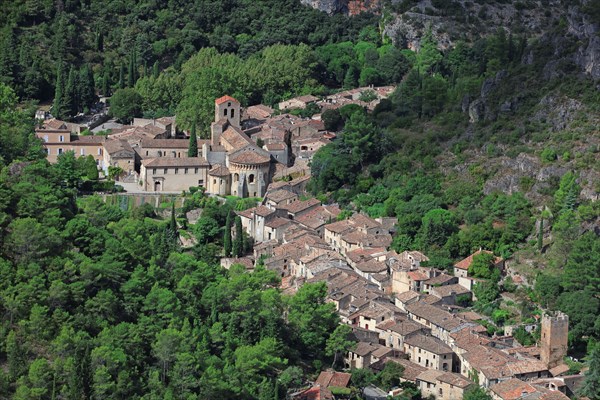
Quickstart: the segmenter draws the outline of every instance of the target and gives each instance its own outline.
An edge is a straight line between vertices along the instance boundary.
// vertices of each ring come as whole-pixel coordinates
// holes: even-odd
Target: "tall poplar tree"
[[[196,124],[195,121],[192,125],[189,142],[188,151],[188,157],[197,157],[198,155],[198,148],[197,139],[196,128]]]
[[[76,115],[79,110],[80,103],[79,100],[79,81],[77,72],[74,66],[71,66],[65,90],[66,107],[70,116]]]

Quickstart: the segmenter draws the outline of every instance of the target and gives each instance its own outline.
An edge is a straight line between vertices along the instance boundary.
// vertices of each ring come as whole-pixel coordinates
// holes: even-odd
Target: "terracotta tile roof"
[[[172,167],[204,167],[208,168],[209,164],[203,157],[172,158],[163,157],[159,158],[154,158],[142,160],[142,164],[147,168]]]
[[[507,380],[503,381],[491,386],[491,391],[504,400],[516,400],[520,398],[525,394],[537,392],[537,389],[528,383],[524,382],[519,379],[512,378]]]
[[[432,294],[441,297],[447,297],[453,295],[458,295],[470,293],[470,291],[462,286],[458,284],[435,287],[431,289]]]
[[[483,250],[479,250],[477,251],[466,258],[460,261],[454,265],[454,267],[460,269],[464,270],[468,270],[468,269],[473,261],[474,256],[482,253],[493,254],[491,251]],[[496,265],[497,264],[499,263],[504,260],[500,257],[496,257],[495,260]]]
[[[274,111],[272,108],[262,104],[251,106],[246,108],[245,111],[247,118],[252,119],[267,119],[272,115]]]
[[[444,354],[452,353],[452,349],[442,341],[435,337],[429,335],[421,334],[416,334],[409,337],[405,339],[404,343],[414,347],[420,348],[437,355]]]
[[[384,324],[383,323],[377,326],[379,329],[386,330],[397,333],[402,336],[404,336],[420,331],[429,331],[424,326],[415,322],[408,320],[401,320],[399,321],[389,321],[386,326],[379,326]]]
[[[443,273],[428,280],[423,283],[430,285],[440,285],[446,283],[455,281],[458,282],[458,278],[454,276],[451,276]]]
[[[225,95],[215,100],[215,104],[219,105],[225,102],[229,101],[239,103],[236,99],[228,95]]]
[[[272,209],[264,206],[259,206],[253,209],[255,215],[265,217],[275,212],[276,211]]]
[[[415,291],[410,290],[405,292],[400,293],[395,296],[399,301],[404,302],[414,299],[419,297],[421,295],[419,293]]]
[[[285,144],[281,143],[269,143],[265,145],[265,146],[268,151],[279,151],[287,149],[287,147]]]
[[[225,166],[220,164],[218,164],[208,171],[208,174],[212,176],[217,176],[221,177],[222,176],[229,176],[231,173],[229,169]]]
[[[334,387],[347,387],[349,383],[351,378],[351,374],[347,373],[340,372],[334,371],[322,371],[315,382],[318,385],[325,387],[333,386]]]
[[[404,367],[404,371],[402,375],[403,379],[414,382],[420,374],[428,370],[428,369],[406,359],[402,358],[388,358],[385,362],[396,362]]]
[[[427,275],[426,276],[423,272],[417,271],[411,271],[407,273],[407,274],[410,279],[414,281],[425,281],[429,279]]]
[[[141,142],[141,148],[168,148],[183,149],[187,150],[189,146],[189,139],[162,139],[144,138]]]
[[[354,229],[353,225],[347,220],[341,220],[343,221],[338,221],[327,225],[326,224],[325,229],[331,232],[339,234]]]
[[[366,273],[377,273],[387,271],[387,267],[385,263],[378,261],[374,259],[363,261],[356,264],[356,269]]]
[[[569,366],[565,364],[561,364],[549,370],[550,374],[555,377],[556,376],[563,375],[570,370]]]
[[[359,213],[354,213],[349,219],[352,223],[360,227],[373,228],[382,228],[381,224],[375,220],[369,217]]]
[[[106,141],[106,136],[100,135],[91,135],[87,136],[75,135],[71,137],[71,143],[76,145],[79,144],[83,145],[88,144],[92,145],[93,144],[100,144]]]
[[[364,357],[370,354],[379,348],[379,346],[372,345],[371,343],[363,342],[359,342],[356,346],[352,352],[362,357]]]
[[[221,135],[221,141],[227,142],[233,149],[237,150],[242,148],[248,145],[255,145],[254,143],[247,135],[237,128],[231,125],[229,125]]]
[[[316,386],[305,390],[292,396],[293,399],[298,400],[332,400],[334,399],[333,395],[330,390],[324,387]]]
[[[419,317],[429,321],[434,324],[448,331],[455,329],[466,323],[463,320],[450,313],[432,305],[426,304],[422,302],[417,302],[417,303],[406,305],[405,307],[408,312]]]
[[[43,129],[50,130],[68,130],[68,128],[65,121],[58,120],[58,119],[53,118],[48,120],[44,121],[41,128]]]
[[[304,213],[300,215],[295,218],[298,222],[307,227],[315,230],[326,224],[332,220],[335,220],[340,211],[339,208],[335,207],[333,208],[329,206],[321,206],[314,209]]]
[[[105,151],[109,154],[113,154],[120,151],[125,151],[131,153],[132,158],[134,155],[134,151],[127,141],[123,140],[107,140],[103,145]]]
[[[298,201],[283,205],[280,208],[287,211],[291,213],[298,213],[308,209],[322,204],[320,201],[314,198],[312,198],[304,201]]]
[[[286,225],[293,223],[293,221],[289,219],[285,218],[277,217],[270,220],[265,223],[265,226],[275,229],[280,228]]]
[[[248,257],[241,257],[239,258],[228,258],[229,262],[230,261],[231,265],[235,265],[238,264],[243,266],[247,269],[253,269],[254,267],[254,260]]]
[[[429,369],[427,370],[422,372],[417,376],[417,380],[426,382],[433,383],[435,384],[437,381],[439,376],[443,374],[445,372],[438,370]]]
[[[295,198],[297,199],[298,195],[288,190],[283,189],[280,189],[276,190],[268,191],[265,197],[269,200],[271,200],[277,203],[278,203],[282,201]]]
[[[472,381],[456,373],[446,372],[436,378],[440,381],[463,389],[474,384]]]
[[[242,151],[229,156],[229,161],[232,163],[248,165],[261,164],[270,163],[270,157],[263,155],[253,151]]]

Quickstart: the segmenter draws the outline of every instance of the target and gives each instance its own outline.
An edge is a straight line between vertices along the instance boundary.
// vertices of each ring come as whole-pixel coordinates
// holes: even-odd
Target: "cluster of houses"
[[[404,370],[401,380],[413,382],[424,395],[444,400],[462,399],[464,392],[475,385],[483,386],[496,400],[530,399],[565,400],[575,391],[583,376],[571,374],[562,359],[566,356],[568,335],[568,317],[563,314],[541,318],[541,339],[539,345],[524,347],[511,336],[490,336],[480,322],[486,318],[461,306],[473,298],[472,288],[478,282],[469,275],[469,267],[480,250],[456,264],[450,273],[427,265],[428,257],[417,251],[405,251],[399,254],[389,248],[395,223],[393,218],[373,218],[357,213],[338,221],[342,211],[335,205],[324,205],[318,199],[304,197],[302,179],[279,183],[270,188],[261,204],[239,213],[244,230],[256,240],[253,256],[222,259],[222,265],[227,268],[234,264],[240,264],[251,270],[259,263],[281,275],[283,291],[293,294],[304,282],[325,282],[328,289],[327,300],[335,305],[342,322],[351,326],[356,346],[348,352],[344,360],[346,368],[368,368],[380,372],[389,361],[401,364]],[[334,398],[320,377],[313,387],[296,394],[298,399]],[[504,269],[504,260],[498,257],[495,261],[496,268]]]
[[[229,96],[224,96],[215,100],[214,121],[211,125],[210,140],[198,139],[198,155],[188,157],[189,138],[178,132],[174,117],[151,119],[135,118],[132,125],[111,129],[108,135],[79,135],[81,127],[75,124],[54,119],[44,119],[36,130],[37,137],[41,139],[50,162],[56,162],[60,154],[71,151],[77,156],[93,156],[100,170],[109,175],[111,169],[118,171],[118,178],[124,182],[135,182],[140,186],[135,189],[147,192],[164,192],[179,193],[192,187],[204,187],[207,192],[216,195],[231,195],[241,197],[263,197],[270,183],[276,180],[289,177],[306,176],[310,174],[309,161],[317,150],[327,144],[335,137],[335,133],[326,131],[318,113],[314,118],[303,118],[287,113],[282,113],[264,105],[255,105],[243,109],[237,100]],[[357,104],[371,109],[383,98],[387,97],[392,91],[391,87],[379,88],[364,88],[336,94],[321,100],[313,96],[301,96],[281,103],[281,110],[305,108],[313,102],[322,110],[340,107],[346,104]],[[367,92],[371,93],[369,102],[362,101],[360,93]]]

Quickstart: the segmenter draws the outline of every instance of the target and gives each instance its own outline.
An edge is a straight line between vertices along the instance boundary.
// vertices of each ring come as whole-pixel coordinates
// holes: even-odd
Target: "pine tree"
[[[597,344],[591,352],[588,358],[588,365],[589,369],[585,374],[585,378],[579,394],[583,396],[586,396],[593,400],[600,399],[600,344]]]
[[[225,257],[229,257],[231,256],[232,248],[232,238],[231,234],[232,222],[232,214],[234,214],[230,211],[227,216],[225,229],[224,236],[224,251]]]
[[[243,232],[241,218],[238,216],[236,216],[235,221],[235,239],[233,240],[232,253],[233,257],[238,257],[242,256],[243,246]]]
[[[62,104],[64,87],[63,67],[63,63],[59,63],[57,72],[57,76],[55,86],[55,93],[52,111],[55,118],[61,119],[63,114],[64,105]]]
[[[189,141],[188,152],[188,157],[197,157],[198,155],[198,147],[196,129],[196,125],[195,120],[192,125]]]

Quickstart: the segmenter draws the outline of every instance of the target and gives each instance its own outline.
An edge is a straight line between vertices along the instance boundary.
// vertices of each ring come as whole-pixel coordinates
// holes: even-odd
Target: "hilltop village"
[[[568,316],[560,313],[540,317],[541,339],[538,345],[522,346],[507,329],[504,336],[490,335],[482,322],[487,318],[465,308],[474,300],[473,288],[478,282],[470,268],[475,256],[492,253],[482,249],[454,265],[453,274],[428,265],[429,257],[418,251],[405,251],[399,254],[390,249],[397,219],[386,217],[374,219],[360,213],[345,215],[336,204],[325,204],[307,194],[306,186],[310,178],[309,160],[317,150],[335,138],[335,133],[326,131],[320,118],[303,118],[259,105],[243,109],[237,100],[228,95],[215,100],[215,116],[209,139],[197,139],[197,156],[188,157],[189,136],[178,132],[174,118],[136,119],[132,125],[113,130],[107,135],[82,136],[73,134],[72,124],[52,119],[43,121],[35,134],[44,141],[49,161],[55,162],[60,154],[72,150],[78,156],[92,155],[103,172],[108,175],[109,168],[119,168],[121,181],[137,183],[140,192],[182,192],[199,185],[212,195],[263,198],[256,207],[237,212],[246,233],[255,242],[252,254],[237,258],[221,258],[221,265],[227,269],[238,264],[252,272],[259,264],[281,276],[283,293],[294,294],[305,282],[325,282],[328,289],[327,301],[333,303],[343,323],[352,328],[351,340],[357,343],[343,356],[345,369],[368,368],[376,372],[383,370],[386,363],[398,363],[403,369],[401,381],[414,383],[423,396],[444,400],[462,399],[467,390],[480,385],[496,400],[530,399],[553,400],[567,399],[575,393],[584,375],[568,373],[570,369],[564,362],[568,344]],[[391,92],[392,88],[364,88],[346,92],[321,100],[313,96],[303,96],[280,103],[280,110],[303,109],[315,103],[321,110],[355,104],[371,109]],[[350,373],[325,370],[310,388],[293,394],[294,399],[340,399],[333,392],[350,384]],[[388,393],[376,387],[368,387],[369,398],[384,398],[401,393],[401,388]],[[494,255],[493,267],[506,276],[505,260]],[[360,101],[361,91],[373,90],[377,99],[370,103]]]

